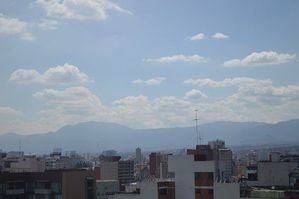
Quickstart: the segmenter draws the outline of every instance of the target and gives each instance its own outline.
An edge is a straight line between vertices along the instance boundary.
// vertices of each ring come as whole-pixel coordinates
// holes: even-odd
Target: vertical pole
[[[196,118],[195,116],[196,127],[197,141],[197,146],[199,143],[199,138],[198,125],[198,110],[195,110],[195,112],[196,116],[195,114]]]

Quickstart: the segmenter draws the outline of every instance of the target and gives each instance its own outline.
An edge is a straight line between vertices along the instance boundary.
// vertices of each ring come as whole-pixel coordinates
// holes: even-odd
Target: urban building
[[[117,155],[117,151],[113,150],[106,150],[102,152],[102,155],[105,156],[109,157],[116,156]]]
[[[168,178],[168,154],[158,153],[151,153],[149,156],[149,162],[150,172],[150,176],[157,178]]]
[[[269,157],[269,161],[272,162],[280,162],[281,160],[281,156],[283,155],[279,152],[270,152]]]
[[[152,180],[143,181],[135,185],[138,187],[134,190],[129,191],[131,192],[123,192],[117,193],[108,197],[110,199],[175,199],[175,183],[173,180],[169,179],[150,179]]]
[[[45,158],[46,166],[46,170],[52,170],[69,169],[74,168],[74,165],[73,165],[71,160],[70,157],[66,156],[62,156],[61,153],[53,153],[49,156]]]
[[[99,167],[100,167],[100,180],[118,180],[118,161],[106,161],[101,163]]]
[[[199,145],[194,149],[187,150],[187,155],[172,155],[168,156],[168,166],[169,172],[174,172],[175,187],[175,195],[176,199],[186,199],[184,198],[193,199],[202,199],[200,198],[209,199],[236,199],[240,197],[240,191],[239,184],[235,183],[223,182],[217,178],[218,171],[217,164],[218,158],[215,160],[213,160],[213,151],[209,145]]]
[[[150,174],[149,175],[149,170],[148,165],[144,164],[138,164],[136,165],[135,166],[135,180],[137,181],[141,181],[149,178]]]
[[[221,140],[215,140],[217,141],[212,141],[208,142],[208,145],[198,145],[197,144],[196,149],[187,149],[187,154],[190,155],[194,155],[197,161],[201,161],[202,160],[206,161],[213,160],[215,163],[215,178],[222,181],[231,181],[231,179],[233,175],[233,168],[232,151],[229,149],[225,147],[225,142]]]
[[[0,167],[2,172],[14,173],[21,172],[41,172],[45,171],[45,160],[42,158],[35,155],[26,155],[25,156],[23,152],[10,152],[6,154],[2,154],[0,158]]]
[[[26,173],[4,173],[0,174],[0,198],[15,199],[39,198],[60,199],[96,199],[96,191],[95,180],[94,175],[92,171],[82,170],[53,170],[53,171]]]
[[[287,187],[290,186],[290,181],[289,177],[292,171],[297,167],[297,163],[295,162],[270,162],[266,161],[268,162],[258,162],[257,166],[255,170],[248,170],[248,174],[251,174],[252,177],[248,176],[248,185],[251,186],[283,186]],[[255,175],[252,174],[255,173]]]
[[[108,199],[109,196],[118,193],[120,191],[119,188],[119,181],[117,180],[97,180],[96,183],[96,198],[99,199]]]
[[[134,182],[135,177],[134,176],[134,161],[130,160],[122,160],[118,162],[118,179],[121,185],[122,184],[127,184],[133,182]]]
[[[134,161],[130,160],[120,160],[121,156],[116,156],[106,157],[106,155],[104,159],[103,157],[102,160],[99,167],[100,167],[100,179],[103,180],[118,180],[120,184],[125,184],[133,182],[135,180],[134,173]]]
[[[11,173],[15,173],[32,172],[44,172],[46,168],[45,164],[45,160],[43,158],[37,157],[34,155],[26,155],[17,159],[19,160],[15,162],[11,162],[10,165],[9,169],[5,170]]]
[[[135,157],[135,163],[137,164],[141,164],[142,160],[141,148],[137,147],[139,148],[136,148]]]

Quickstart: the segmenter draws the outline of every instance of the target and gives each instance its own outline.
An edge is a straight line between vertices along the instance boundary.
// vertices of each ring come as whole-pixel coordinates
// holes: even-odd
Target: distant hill
[[[65,150],[74,150],[82,152],[98,152],[109,149],[122,150],[132,150],[138,146],[145,150],[156,150],[180,148],[193,147],[196,143],[196,135],[194,127],[169,128],[153,129],[131,129],[125,126],[113,123],[87,122],[74,125],[67,125],[55,132],[51,132],[43,134],[25,135],[19,135],[15,133],[9,133],[0,135],[0,148],[7,151],[12,150],[18,150],[19,142],[21,142],[22,148],[25,152],[42,153],[52,151],[53,148],[59,147]],[[232,146],[245,145],[278,144],[299,143],[299,119],[272,124],[252,122],[216,122],[200,125],[199,129],[204,139],[204,142],[215,139],[221,139],[225,140],[227,144]]]

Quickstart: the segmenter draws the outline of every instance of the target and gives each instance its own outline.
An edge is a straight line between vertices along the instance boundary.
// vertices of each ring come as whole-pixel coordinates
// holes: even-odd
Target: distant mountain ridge
[[[73,125],[68,125],[63,127],[55,132],[51,132],[43,134],[23,135],[12,133],[0,135],[0,149],[7,151],[13,150],[17,150],[21,141],[22,149],[28,153],[45,153],[50,151],[54,148],[60,147],[64,150],[74,150],[82,152],[98,152],[109,149],[122,150],[132,150],[138,146],[145,150],[158,150],[180,148],[193,147],[196,143],[196,133],[194,127],[161,128],[159,129],[132,129],[122,125],[113,123],[93,122],[86,122]],[[295,144],[299,143],[299,118],[293,120],[285,121],[272,124],[253,122],[216,122],[199,125],[199,129],[203,137],[205,142],[216,139],[221,139],[225,140],[227,144],[232,146],[243,145],[278,144],[286,144],[290,143]]]

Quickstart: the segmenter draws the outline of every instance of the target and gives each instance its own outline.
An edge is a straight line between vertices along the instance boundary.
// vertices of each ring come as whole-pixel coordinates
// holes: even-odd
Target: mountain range
[[[22,150],[28,153],[46,153],[52,151],[53,148],[61,148],[64,150],[75,150],[81,152],[99,152],[110,149],[131,151],[140,146],[144,150],[153,150],[176,149],[196,146],[196,134],[195,127],[160,128],[158,129],[132,129],[125,126],[113,123],[91,122],[85,122],[74,125],[68,125],[63,127],[55,132],[51,132],[42,134],[22,135],[14,133],[7,133],[0,136],[0,149],[7,151],[15,150],[19,150],[19,144],[21,144]],[[220,139],[225,140],[228,146],[285,144],[299,144],[299,119],[294,119],[273,124],[254,122],[216,122],[199,125],[199,131],[204,143],[211,140]]]

